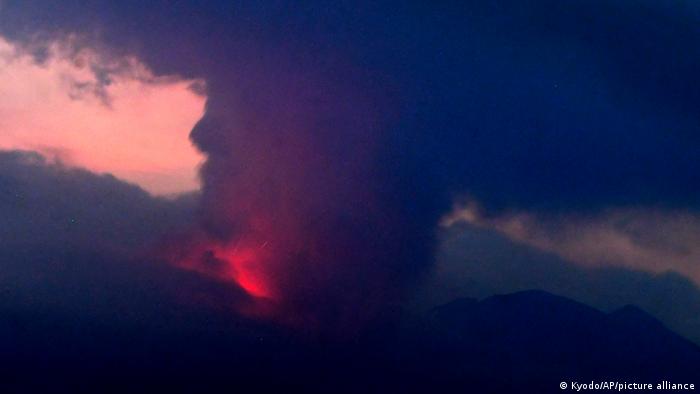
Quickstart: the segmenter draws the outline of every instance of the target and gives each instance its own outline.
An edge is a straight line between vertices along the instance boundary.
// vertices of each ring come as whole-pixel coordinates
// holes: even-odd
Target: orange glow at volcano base
[[[222,260],[227,263],[227,271],[225,275],[234,279],[238,284],[242,288],[250,295],[259,298],[272,298],[272,292],[259,266],[263,254],[261,249],[248,248],[234,247],[232,250],[228,248],[220,248],[214,251],[214,257]]]
[[[273,313],[275,304],[279,302],[277,290],[271,280],[268,272],[272,256],[267,248],[267,243],[251,241],[242,239],[232,243],[226,243],[209,240],[199,239],[184,246],[175,257],[171,255],[169,259],[176,265],[184,269],[194,271],[206,276],[228,283],[234,283],[249,296],[248,302],[233,306],[240,312],[248,316],[259,317],[270,317]]]

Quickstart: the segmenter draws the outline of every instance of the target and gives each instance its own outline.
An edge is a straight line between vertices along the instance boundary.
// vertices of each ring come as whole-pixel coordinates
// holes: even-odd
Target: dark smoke
[[[384,95],[368,82],[370,75],[336,61],[331,70],[316,63],[296,64],[281,56],[246,65],[224,80],[211,80],[206,115],[193,130],[192,139],[209,157],[201,173],[204,181],[202,212],[203,226],[212,242],[231,250],[244,247],[254,250],[258,273],[269,288],[280,318],[302,326],[338,330],[351,327],[371,315],[377,307],[398,301],[403,292],[429,266],[433,243],[433,225],[441,214],[434,201],[420,200],[421,194],[413,180],[387,169],[396,164],[386,154],[386,130],[395,126],[395,112]],[[287,64],[283,71],[278,64]]]

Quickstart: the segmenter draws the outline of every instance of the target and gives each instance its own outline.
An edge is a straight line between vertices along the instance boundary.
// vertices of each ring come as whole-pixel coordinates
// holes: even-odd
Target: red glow
[[[272,291],[261,268],[261,264],[263,259],[262,246],[256,249],[252,248],[243,248],[234,246],[233,248],[227,247],[219,248],[215,253],[216,257],[227,263],[230,276],[237,282],[239,286],[252,296],[260,298],[272,298]]]
[[[169,259],[175,264],[185,269],[195,271],[212,278],[225,282],[234,283],[239,287],[249,296],[247,300],[232,306],[242,313],[254,316],[269,316],[272,312],[272,308],[278,301],[278,291],[270,280],[268,269],[272,257],[265,242],[260,242],[244,239],[233,242],[214,241],[207,238],[190,239],[180,246],[178,253],[170,255]]]

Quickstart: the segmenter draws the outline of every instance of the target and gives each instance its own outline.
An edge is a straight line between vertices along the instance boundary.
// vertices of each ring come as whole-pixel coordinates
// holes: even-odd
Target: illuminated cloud
[[[516,241],[559,256],[570,261],[589,267],[618,266],[655,273],[661,273],[671,271],[683,274],[700,285],[700,215],[680,210],[645,208],[612,208],[596,214],[579,214],[539,215],[523,211],[491,217],[482,214],[477,204],[471,203],[455,210],[443,219],[443,226],[449,226],[461,222],[494,229]]]
[[[35,150],[52,159],[67,165],[86,168],[97,173],[111,173],[117,177],[137,184],[154,194],[172,194],[198,189],[197,168],[203,157],[188,140],[189,131],[203,114],[205,97],[200,93],[202,82],[171,77],[154,76],[148,68],[134,58],[111,58],[105,54],[76,44],[76,40],[71,38],[40,48],[21,48],[0,37],[0,149],[9,150],[14,149]]]

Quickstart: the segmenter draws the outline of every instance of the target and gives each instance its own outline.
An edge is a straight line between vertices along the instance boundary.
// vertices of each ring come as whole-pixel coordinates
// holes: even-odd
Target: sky
[[[700,339],[700,327],[693,319],[700,280],[700,136],[698,130],[700,10],[693,1],[551,0],[422,3],[362,2],[224,2],[63,2],[9,1],[0,2],[0,148],[11,167],[1,179],[7,210],[37,204],[46,184],[66,184],[77,200],[111,188],[131,192],[117,219],[106,209],[80,209],[63,200],[12,218],[18,228],[46,221],[46,239],[84,220],[107,226],[91,236],[80,229],[64,234],[78,250],[96,243],[94,236],[130,240],[129,254],[156,256],[174,268],[231,285],[236,312],[289,325],[335,332],[362,325],[384,305],[405,302],[440,289],[448,297],[491,294],[528,287],[546,288],[608,309],[628,303],[644,304],[685,335]],[[137,228],[150,228],[147,211],[156,206],[178,219],[141,237]],[[123,235],[109,231],[112,222],[127,225]],[[575,279],[595,290],[583,292]]]
[[[193,191],[198,188],[197,168],[204,158],[188,140],[189,131],[203,114],[205,97],[195,89],[199,81],[153,75],[147,67],[134,58],[114,59],[88,47],[80,47],[70,37],[46,43],[44,49],[46,58],[39,60],[28,50],[0,38],[0,129],[0,148],[7,150],[28,150],[40,152],[46,157],[65,165],[85,168],[97,173],[110,173],[124,180],[135,183],[154,194],[167,195]]]

